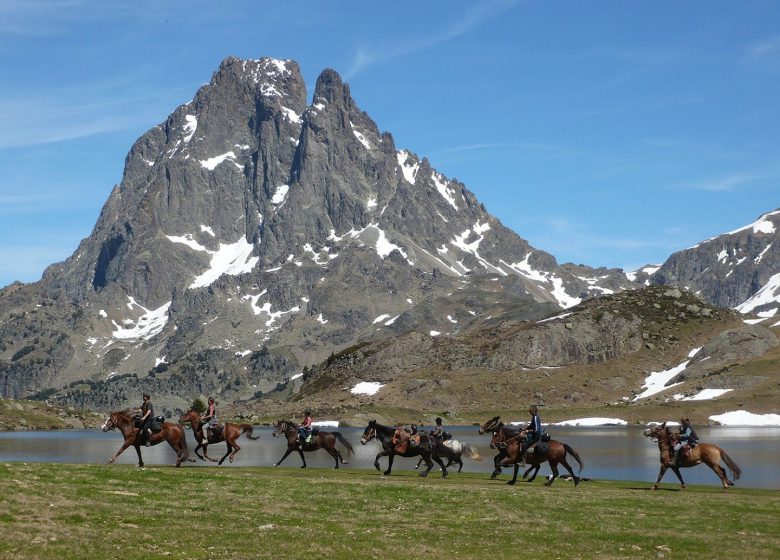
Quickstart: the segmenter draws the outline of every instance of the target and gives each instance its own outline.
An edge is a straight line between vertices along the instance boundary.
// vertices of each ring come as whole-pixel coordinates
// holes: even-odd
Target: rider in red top
[[[306,409],[304,414],[305,414],[303,422],[299,426],[298,430],[301,443],[308,442],[310,437],[313,423],[312,417],[312,413],[310,409]]]

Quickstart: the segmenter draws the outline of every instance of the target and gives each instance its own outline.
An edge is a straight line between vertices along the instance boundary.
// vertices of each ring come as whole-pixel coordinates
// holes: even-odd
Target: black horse
[[[501,416],[496,416],[479,426],[479,434],[487,433],[492,434],[499,426],[503,426],[500,420]],[[491,476],[491,479],[495,479],[501,472],[501,463],[507,456],[507,447],[503,445],[499,450],[498,454],[494,458],[494,470]],[[526,473],[530,472],[530,468]]]
[[[395,456],[410,457],[421,456],[427,467],[425,471],[421,472],[420,476],[425,477],[433,469],[433,460],[442,468],[442,478],[446,477],[448,472],[444,464],[439,457],[433,454],[434,445],[428,435],[421,435],[420,443],[416,445],[409,444],[406,452],[400,453],[392,440],[397,428],[383,425],[371,420],[365,430],[360,440],[363,445],[376,438],[382,444],[383,450],[375,456],[374,467],[380,471],[379,457],[389,456],[389,465],[383,475],[390,475]]]

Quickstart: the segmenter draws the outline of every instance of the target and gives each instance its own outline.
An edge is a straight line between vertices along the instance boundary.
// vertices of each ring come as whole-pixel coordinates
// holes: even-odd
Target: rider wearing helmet
[[[309,442],[311,437],[311,433],[313,421],[312,418],[312,413],[310,409],[306,409],[304,413],[304,419],[302,423],[298,426],[299,439],[301,444]]]
[[[541,421],[538,413],[538,409],[537,405],[533,404],[529,408],[529,412],[531,415],[531,421],[525,428],[526,436],[523,441],[520,454],[522,458],[526,450],[532,445],[540,440],[542,434]]]
[[[208,397],[208,405],[206,411],[201,417],[201,421],[203,424],[203,439],[201,443],[204,445],[208,445],[209,435],[209,431],[213,429],[217,422],[216,410],[215,405],[215,401],[213,397]]]

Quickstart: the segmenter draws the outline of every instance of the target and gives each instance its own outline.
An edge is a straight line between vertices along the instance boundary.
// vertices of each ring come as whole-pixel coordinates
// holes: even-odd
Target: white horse
[[[463,465],[462,456],[465,452],[470,459],[478,460],[482,459],[477,450],[468,444],[464,444],[455,439],[449,439],[444,441],[434,438],[430,440],[438,442],[433,449],[432,456],[436,456],[440,458],[447,458],[448,461],[445,468],[454,463],[459,464],[458,472],[461,472]],[[421,459],[414,468],[418,469],[420,465]]]

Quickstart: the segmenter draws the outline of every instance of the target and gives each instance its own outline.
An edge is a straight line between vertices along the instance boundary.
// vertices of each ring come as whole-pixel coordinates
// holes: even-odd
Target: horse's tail
[[[738,480],[741,475],[741,470],[738,466],[722,448],[718,448],[721,456],[724,461],[728,467],[732,472],[734,480]]]
[[[249,424],[240,424],[239,427],[241,430],[241,435],[246,434],[248,439],[255,440],[260,439],[260,436],[253,436],[253,426]]]
[[[569,445],[565,443],[563,443],[563,445],[567,453],[573,456],[578,463],[579,465],[579,473],[584,468],[584,464],[581,459],[577,452]]]
[[[463,450],[469,458],[480,461],[482,458],[476,448],[473,447],[468,444],[463,444]]]
[[[349,455],[350,454],[354,454],[354,450],[351,444],[342,436],[340,432],[332,432],[335,438],[347,449]]]

